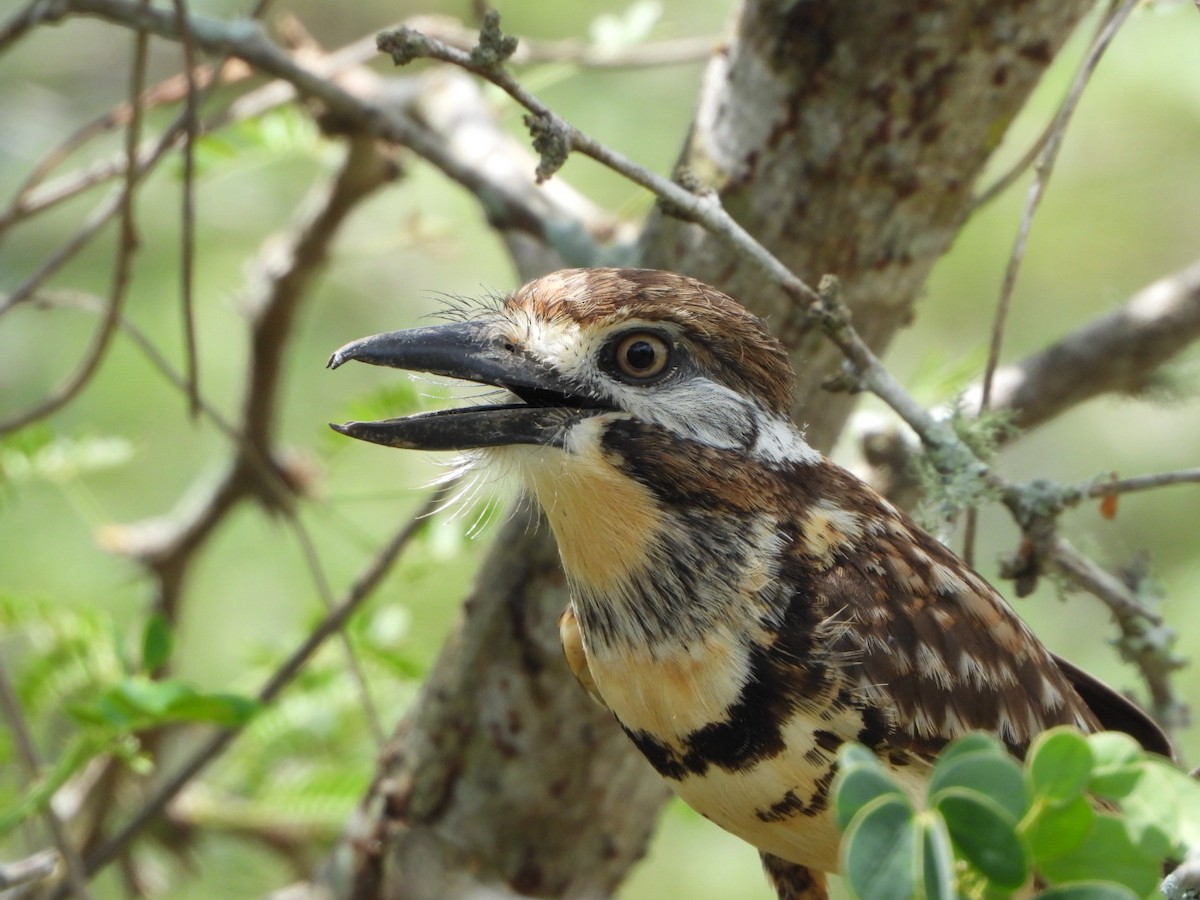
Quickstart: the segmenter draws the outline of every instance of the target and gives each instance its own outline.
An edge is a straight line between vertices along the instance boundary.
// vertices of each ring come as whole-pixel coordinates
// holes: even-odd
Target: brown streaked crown
[[[791,402],[794,373],[783,346],[768,330],[764,321],[718,290],[695,279],[670,272],[649,269],[599,268],[560,270],[523,286],[504,301],[506,311],[522,310],[542,319],[566,317],[582,325],[617,322],[623,319],[677,324],[686,335],[693,355],[699,365],[735,391],[757,398],[771,413],[786,415]]]

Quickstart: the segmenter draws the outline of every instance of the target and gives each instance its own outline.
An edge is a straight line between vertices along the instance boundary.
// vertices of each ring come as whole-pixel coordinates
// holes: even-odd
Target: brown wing
[[[852,517],[841,515],[841,524],[858,523],[860,532],[852,541],[819,556],[807,555],[804,576],[826,611],[824,644],[832,650],[830,660],[850,682],[856,703],[883,713],[875,736],[881,749],[896,750],[928,757],[954,738],[974,729],[992,732],[1020,755],[1039,732],[1064,723],[1091,732],[1104,726],[1073,686],[1070,676],[1001,597],[982,577],[908,518],[861,488]],[[813,549],[813,540],[801,541],[801,546]]]
[[[1053,654],[1053,659],[1078,694],[1097,718],[1104,729],[1123,732],[1135,738],[1145,750],[1175,760],[1175,750],[1168,736],[1151,716],[1130,700],[1101,681],[1063,658]]]

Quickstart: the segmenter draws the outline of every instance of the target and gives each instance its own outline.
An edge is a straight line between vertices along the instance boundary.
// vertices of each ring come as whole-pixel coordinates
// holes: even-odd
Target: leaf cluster
[[[1067,727],[1041,734],[1022,764],[991,736],[973,733],[949,745],[937,759],[920,802],[907,794],[898,781],[868,749],[850,744],[842,750],[836,794],[836,816],[843,831],[842,866],[851,892],[862,900],[904,900],[908,898],[998,900],[1037,888],[1037,897],[1078,900],[1118,900],[1154,896],[1165,862],[1182,859],[1200,837],[1200,785],[1165,760],[1145,752],[1127,735],[1109,732],[1085,736]]]

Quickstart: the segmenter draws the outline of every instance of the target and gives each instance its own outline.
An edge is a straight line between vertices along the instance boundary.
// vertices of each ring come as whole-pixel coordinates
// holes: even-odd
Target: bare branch
[[[1200,467],[1182,470],[1104,481],[1094,481],[1081,490],[1079,501],[1153,489],[1160,487],[1188,483],[1200,483]]]
[[[31,785],[41,777],[38,755],[20,703],[2,660],[0,660],[0,709],[8,723],[19,764],[23,767]],[[62,821],[49,803],[43,815],[60,857],[65,860],[67,881],[74,893],[82,900],[90,900],[91,895],[87,886],[88,875],[76,850],[65,833]],[[26,860],[13,871],[5,873],[0,878],[0,891],[25,881],[32,881],[46,876],[50,873],[44,870],[46,859],[45,854]],[[50,859],[49,869],[53,871],[55,859]]]
[[[609,48],[574,40],[545,41],[523,37],[509,58],[511,64],[565,63],[587,68],[611,68],[630,69],[668,66],[700,62],[712,54],[721,43],[718,35],[700,35]],[[460,50],[469,51],[478,43],[478,30],[467,26],[460,20],[445,16],[428,15],[410,18],[407,23],[412,29]]]
[[[50,0],[31,0],[25,7],[0,24],[0,54],[22,38],[35,27],[51,19],[54,14]]]
[[[1142,395],[1155,385],[1157,371],[1200,339],[1200,261],[1142,289],[1121,308],[1085,325],[1024,360],[996,370],[991,409],[1006,415],[1013,428],[999,435],[1000,445],[1011,443],[1076,406],[1104,394]],[[921,493],[911,468],[913,456],[920,451],[911,432],[888,425],[868,429],[862,434],[863,454],[877,473],[870,479],[901,505],[911,506]],[[981,386],[977,384],[965,391],[960,404],[967,413],[978,414]]]
[[[43,850],[15,862],[0,864],[0,891],[7,891],[32,884],[50,877],[58,866],[59,854],[53,850]]]
[[[135,103],[144,90],[149,35],[139,29],[135,36],[130,92],[131,102],[135,107],[126,130],[126,160],[125,181],[117,200],[116,209],[119,213],[120,229],[108,305],[100,327],[78,369],[49,397],[39,404],[0,423],[0,436],[24,427],[46,417],[64,406],[84,388],[98,369],[116,330],[132,270],[132,259],[138,245],[134,215],[134,192],[141,173],[137,164],[137,148],[141,131],[141,115]],[[149,0],[142,0],[143,8]]]
[[[177,23],[180,32],[186,85],[184,118],[183,167],[181,219],[181,291],[180,295],[184,337],[184,353],[187,371],[189,406],[193,418],[199,414],[198,357],[193,300],[195,239],[195,144],[199,134],[199,88],[195,77],[196,69],[194,43],[187,22],[188,13],[185,0],[173,0]]]

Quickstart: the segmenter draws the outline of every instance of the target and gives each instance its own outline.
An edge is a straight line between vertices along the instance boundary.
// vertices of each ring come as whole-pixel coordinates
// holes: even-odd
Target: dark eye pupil
[[[632,369],[640,371],[652,368],[655,364],[657,355],[653,346],[648,341],[635,341],[626,348],[625,355],[626,362]]]

